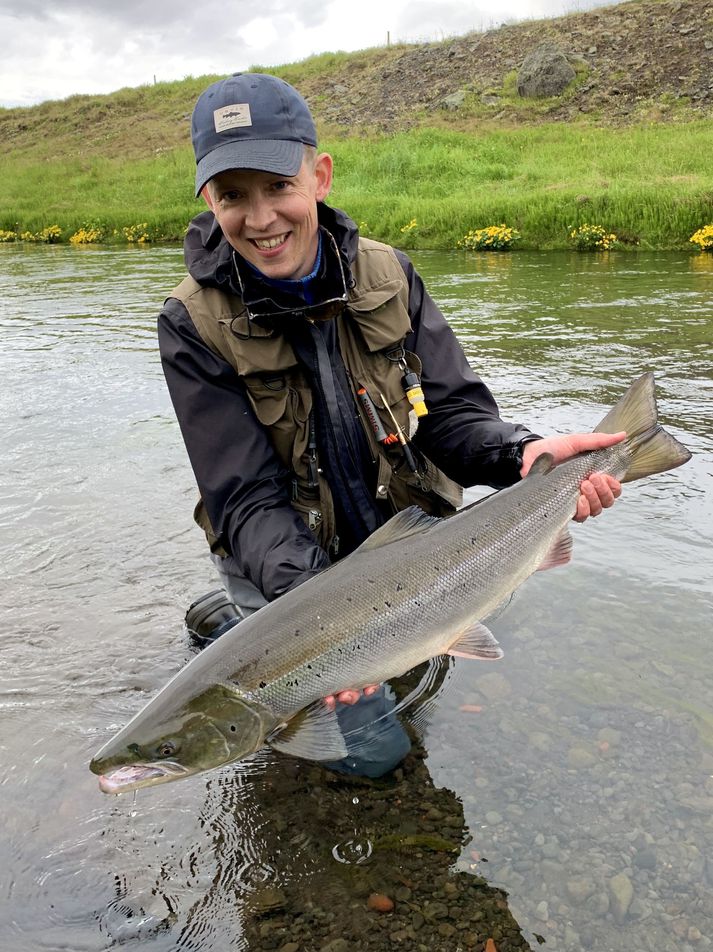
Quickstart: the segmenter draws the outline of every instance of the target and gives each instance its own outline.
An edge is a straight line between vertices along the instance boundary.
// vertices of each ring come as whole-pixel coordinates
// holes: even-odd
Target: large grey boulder
[[[554,43],[546,42],[539,45],[526,56],[520,69],[517,84],[518,94],[524,98],[550,97],[560,95],[576,76],[575,71],[560,48]]]

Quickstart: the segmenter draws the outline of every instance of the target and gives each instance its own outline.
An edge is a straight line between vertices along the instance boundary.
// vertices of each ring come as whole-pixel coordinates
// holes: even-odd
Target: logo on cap
[[[237,103],[214,110],[214,123],[216,132],[219,133],[235,128],[252,126],[250,107],[248,103]]]

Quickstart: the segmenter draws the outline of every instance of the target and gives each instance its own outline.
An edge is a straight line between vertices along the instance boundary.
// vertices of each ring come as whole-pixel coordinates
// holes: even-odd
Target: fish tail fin
[[[685,463],[692,457],[690,451],[659,425],[653,373],[648,372],[637,379],[595,429],[595,432],[612,433],[627,431],[626,444],[632,459],[621,481],[627,482],[672,469]]]

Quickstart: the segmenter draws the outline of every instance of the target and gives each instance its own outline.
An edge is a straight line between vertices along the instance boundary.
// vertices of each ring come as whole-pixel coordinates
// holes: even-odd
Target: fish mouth
[[[174,762],[164,762],[159,764],[153,763],[138,763],[117,767],[99,776],[99,788],[103,793],[112,794],[119,794],[145,787],[164,783],[184,777],[192,771]]]

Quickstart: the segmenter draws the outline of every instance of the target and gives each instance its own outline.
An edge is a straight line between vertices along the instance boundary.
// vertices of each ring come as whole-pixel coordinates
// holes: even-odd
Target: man
[[[527,473],[537,455],[549,451],[558,463],[576,453],[615,444],[622,435],[590,434],[540,438],[521,425],[502,421],[490,391],[470,368],[455,337],[406,256],[385,245],[361,238],[348,215],[325,204],[332,181],[332,157],[317,151],[316,130],[307,105],[295,89],[273,76],[245,73],[214,83],[199,97],[192,118],[192,138],[197,162],[195,188],[210,208],[192,221],[184,243],[189,276],[170,295],[159,318],[159,339],[165,375],[201,495],[195,517],[206,532],[217,568],[232,601],[242,616],[286,592],[356,548],[393,513],[415,503],[432,513],[446,516],[461,503],[461,485],[509,486]],[[583,483],[575,519],[582,521],[612,505],[622,488],[612,477],[596,474]],[[338,699],[352,704],[360,693],[345,690]]]

